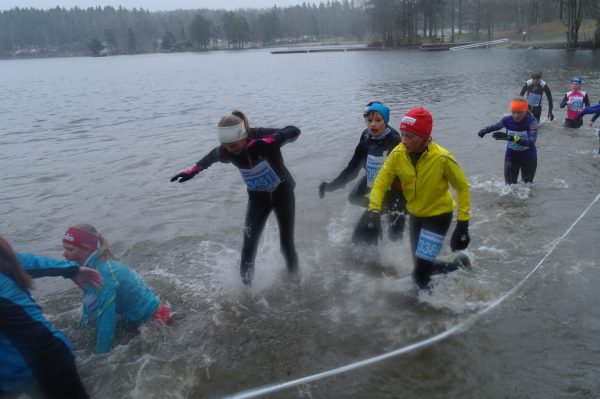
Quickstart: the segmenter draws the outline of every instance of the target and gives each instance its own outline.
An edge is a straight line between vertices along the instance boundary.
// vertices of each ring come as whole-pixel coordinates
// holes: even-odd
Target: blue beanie
[[[580,87],[582,83],[582,78],[577,76],[576,76],[572,78],[570,83],[577,83]]]
[[[365,109],[365,114],[375,111],[379,113],[380,113],[384,120],[386,125],[389,123],[390,110],[384,105],[378,102],[374,102]]]

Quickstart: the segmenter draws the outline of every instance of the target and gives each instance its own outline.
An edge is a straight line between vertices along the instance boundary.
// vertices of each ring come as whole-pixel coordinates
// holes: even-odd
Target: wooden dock
[[[308,53],[336,52],[362,51],[381,50],[380,48],[370,47],[337,47],[335,48],[317,48],[299,49],[279,50],[271,51],[271,54],[287,54]]]

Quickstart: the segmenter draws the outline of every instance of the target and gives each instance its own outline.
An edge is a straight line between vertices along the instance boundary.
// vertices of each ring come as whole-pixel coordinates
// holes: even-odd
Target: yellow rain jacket
[[[458,203],[457,221],[468,221],[470,217],[470,188],[462,169],[451,153],[434,142],[430,142],[428,146],[419,159],[416,166],[413,165],[403,143],[396,146],[388,157],[378,174],[370,195],[369,210],[380,211],[383,198],[393,180],[397,175],[402,185],[402,191],[407,201],[406,207],[409,213],[418,217],[429,217],[452,212],[456,204],[449,190],[449,184],[456,191]]]

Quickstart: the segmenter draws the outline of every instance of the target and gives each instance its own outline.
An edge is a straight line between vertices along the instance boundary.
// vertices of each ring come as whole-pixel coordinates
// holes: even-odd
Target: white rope
[[[393,351],[359,361],[340,367],[293,380],[278,383],[244,391],[224,397],[230,399],[246,399],[268,394],[279,391],[299,385],[308,383],[343,373],[373,364],[394,357],[421,349],[443,340],[459,332],[496,307],[512,295],[540,268],[543,263],[553,252],[591,208],[600,198],[600,192],[595,198],[565,232],[553,245],[548,252],[528,274],[515,286],[487,307],[471,316],[464,321],[448,329],[441,333],[424,340],[420,341]]]

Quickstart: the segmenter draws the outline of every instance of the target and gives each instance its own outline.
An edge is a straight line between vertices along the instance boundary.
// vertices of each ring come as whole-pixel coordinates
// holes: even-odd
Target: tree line
[[[75,8],[67,9],[59,7],[46,10],[30,8],[16,8],[0,12],[0,56],[20,55],[25,54],[56,55],[109,52],[115,54],[128,54],[141,52],[202,50],[210,48],[260,46],[326,39],[350,39],[367,42],[372,45],[390,47],[419,44],[425,39],[433,41],[453,41],[464,38],[466,33],[474,41],[490,39],[494,31],[523,30],[541,22],[562,21],[565,25],[568,44],[573,47],[578,45],[578,31],[583,18],[595,18],[600,22],[600,1],[594,0],[332,0],[318,4],[305,2],[299,5],[264,9],[241,9],[234,11],[204,9],[151,12],[147,10],[106,7]],[[594,41],[600,45],[600,30],[597,29]]]

